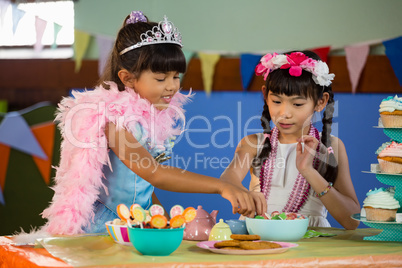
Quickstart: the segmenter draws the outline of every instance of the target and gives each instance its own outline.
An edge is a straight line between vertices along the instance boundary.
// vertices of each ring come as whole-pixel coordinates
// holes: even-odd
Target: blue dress
[[[141,205],[142,208],[147,209],[152,205],[152,195],[154,187],[127,167],[116,155],[112,150],[109,150],[109,156],[112,169],[105,165],[103,167],[103,172],[105,176],[102,180],[108,190],[107,194],[104,188],[100,189],[100,193],[94,205],[94,211],[95,215],[92,224],[83,228],[86,233],[97,233],[106,232],[105,222],[115,220],[118,216],[116,209],[117,205],[124,203],[128,207],[135,203]],[[130,131],[134,136],[151,154],[154,158],[165,152],[165,157],[171,155],[173,144],[170,140],[166,140],[163,146],[157,146],[153,145],[150,139],[142,139],[145,130],[140,124],[136,124],[135,129]]]

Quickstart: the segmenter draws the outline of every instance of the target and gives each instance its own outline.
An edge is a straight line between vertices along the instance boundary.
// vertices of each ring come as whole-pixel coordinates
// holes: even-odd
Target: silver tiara
[[[159,22],[158,26],[154,26],[152,29],[144,33],[142,33],[140,37],[141,41],[137,43],[122,50],[119,54],[122,55],[127,52],[141,47],[143,46],[156,44],[169,43],[176,44],[182,47],[182,38],[181,34],[172,22],[168,21],[165,14],[164,20]]]

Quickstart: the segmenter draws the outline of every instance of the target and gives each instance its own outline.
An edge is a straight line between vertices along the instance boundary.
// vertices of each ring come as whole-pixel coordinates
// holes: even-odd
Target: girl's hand
[[[296,149],[296,166],[298,170],[302,175],[306,172],[313,168],[313,166],[312,166],[317,147],[319,143],[319,141],[314,137],[306,135],[305,135],[298,139],[298,143]],[[302,143],[304,143],[304,149],[302,144]]]
[[[259,215],[267,211],[267,206],[266,201],[262,193],[252,192],[241,188],[230,183],[225,182],[221,192],[221,196],[229,201],[232,205],[233,213],[238,213],[244,216],[250,217],[254,217],[256,213]]]

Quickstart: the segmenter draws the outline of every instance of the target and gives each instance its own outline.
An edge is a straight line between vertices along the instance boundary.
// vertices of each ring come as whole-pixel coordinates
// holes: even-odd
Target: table
[[[55,237],[42,240],[43,248],[24,247],[12,245],[8,237],[0,237],[0,267],[99,267],[217,267],[338,267],[402,267],[402,242],[383,242],[362,240],[367,236],[377,235],[381,230],[366,228],[351,230],[345,230],[333,228],[311,228],[320,232],[336,234],[332,237],[319,237],[303,239],[296,242],[299,246],[279,254],[255,255],[226,255],[214,253],[196,246],[196,241],[183,241],[179,248],[169,256],[162,257],[144,256],[138,253],[133,247],[117,244],[107,235],[71,237]]]

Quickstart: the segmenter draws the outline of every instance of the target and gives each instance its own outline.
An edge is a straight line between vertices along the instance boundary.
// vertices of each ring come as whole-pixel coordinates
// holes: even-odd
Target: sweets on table
[[[183,227],[186,223],[191,222],[195,218],[197,213],[194,207],[190,207],[184,209],[179,205],[175,205],[170,212],[171,218],[169,222],[165,215],[165,211],[161,205],[155,204],[150,207],[149,210],[144,210],[140,205],[136,204],[131,205],[130,209],[124,204],[119,204],[117,207],[117,212],[120,218],[121,219],[113,219],[112,224],[124,225],[128,225],[134,228],[152,228],[156,229],[173,228],[179,228]]]
[[[394,198],[395,191],[393,187],[386,189],[382,187],[378,189],[371,190],[366,194],[366,198],[363,202],[363,207],[365,211],[366,215],[366,219],[369,221],[375,221],[386,222],[395,221],[396,217],[396,213],[400,205],[398,201]]]
[[[398,98],[397,94],[395,97],[390,96],[385,99],[383,99],[380,105],[380,109],[379,109],[381,120],[383,124],[384,127],[389,128],[402,127],[402,98]]]
[[[277,211],[274,211],[270,214],[266,213],[263,215],[258,215],[254,218],[258,219],[277,220],[292,220],[303,219],[307,218],[304,215],[291,212],[283,212],[281,213]]]

